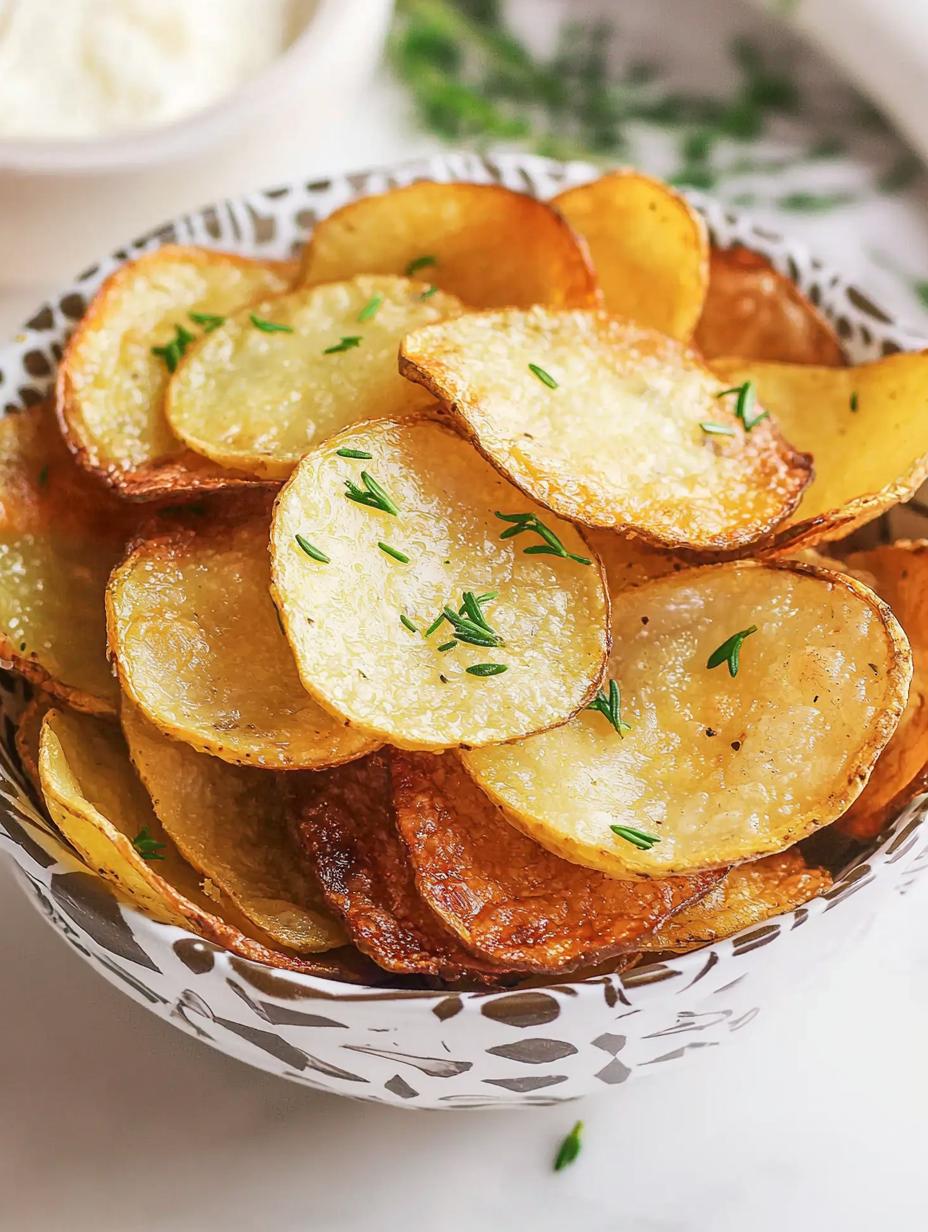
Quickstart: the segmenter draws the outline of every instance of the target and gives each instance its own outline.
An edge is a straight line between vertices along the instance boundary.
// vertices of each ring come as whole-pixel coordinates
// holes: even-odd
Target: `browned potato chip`
[[[744,359],[839,367],[846,363],[841,344],[829,323],[791,280],[776,270],[767,258],[743,246],[738,245],[727,249],[711,249],[708,291],[694,337],[694,344],[707,359],[723,356],[738,356]]]
[[[890,606],[905,630],[911,646],[914,672],[907,705],[894,735],[882,753],[864,790],[837,824],[839,831],[862,842],[876,837],[887,823],[914,797],[928,790],[928,541],[903,541],[850,555],[845,563],[854,576],[872,578],[873,588]]]
[[[463,307],[458,299],[438,291],[423,298],[422,282],[382,274],[303,289],[238,312],[208,334],[183,361],[167,387],[166,412],[172,428],[187,445],[221,465],[262,477],[285,479],[306,450],[358,420],[394,417],[425,408],[432,400],[427,393],[400,378],[396,358],[400,340],[409,330],[460,313]],[[275,327],[272,333],[254,326],[255,314]]]
[[[671,187],[631,169],[611,172],[592,182],[562,192],[551,201],[588,244],[608,311],[682,341],[690,338],[702,310],[709,279],[707,230],[701,216]]]
[[[390,971],[496,983],[502,974],[495,965],[467,952],[420,899],[406,853],[396,830],[392,807],[389,766],[385,753],[377,754],[331,771],[293,776],[288,782],[298,842],[311,861],[330,908],[341,917],[354,943],[380,966]]]
[[[928,474],[928,352],[892,355],[872,363],[844,369],[745,361],[737,357],[713,361],[712,367],[731,387],[753,382],[760,405],[769,411],[789,440],[813,456],[815,478],[804,493],[799,508],[775,534],[773,545],[788,550],[840,537],[913,495]]]
[[[610,530],[590,529],[587,533],[587,541],[601,559],[605,568],[608,588],[612,597],[633,586],[692,567],[691,562],[676,554],[654,548],[640,540]]]
[[[793,561],[735,563],[690,570],[619,592],[613,603],[614,650],[609,669],[617,692],[559,729],[511,744],[462,753],[467,769],[521,830],[562,857],[617,877],[664,876],[734,864],[784,849],[840,816],[860,792],[905,706],[912,661],[904,634],[886,605],[856,580]]]
[[[187,346],[215,324],[216,319],[251,302],[287,290],[287,269],[278,263],[253,261],[242,257],[200,249],[167,245],[121,267],[104,283],[69,342],[59,369],[57,391],[58,411],[63,431],[80,464],[130,499],[181,498],[234,485],[251,485],[255,482],[187,451],[171,431],[163,410],[164,391]]]
[[[275,942],[297,952],[325,951],[345,943],[345,935],[326,910],[316,879],[300,857],[289,830],[278,776],[253,767],[233,766],[162,735],[131,703],[124,702],[120,716],[132,761],[148,791],[160,822],[185,859],[205,878],[204,887],[211,886],[221,902],[226,895],[242,913]]]
[[[118,559],[131,526],[118,501],[75,466],[58,432],[52,408],[44,405],[0,417],[0,657],[11,661],[19,672],[69,704],[90,712],[114,714],[118,689],[106,661],[103,596],[109,571]]]
[[[652,544],[713,554],[738,553],[768,533],[793,511],[810,476],[809,459],[791,449],[767,418],[746,430],[733,413],[732,399],[719,399],[724,387],[683,345],[602,312],[532,310],[472,314],[412,332],[401,347],[400,370],[447,404],[483,454],[512,481],[541,504],[576,522],[633,533]]]
[[[585,247],[557,212],[543,202],[500,186],[422,181],[347,204],[317,224],[304,255],[302,282],[312,284],[348,279],[358,274],[391,274],[418,277],[474,307],[523,306],[538,303],[557,307],[594,305],[599,299],[596,281]]]
[[[396,822],[414,870],[418,893],[466,947],[507,968],[556,974],[601,961],[640,944],[640,939],[676,911],[704,895],[724,874],[704,873],[691,877],[632,882],[616,880],[559,858],[520,833],[469,777],[455,755],[391,753]]]
[[[640,949],[686,951],[723,939],[773,917],[795,909],[828,889],[833,879],[825,869],[809,867],[798,850],[793,849],[733,868],[721,883],[695,904],[687,907],[640,943]]]
[[[304,686],[328,709],[361,732],[402,747],[435,749],[492,743],[564,722],[595,694],[608,651],[608,601],[599,565],[574,527],[548,515],[503,480],[460,436],[430,417],[357,424],[306,455],[277,499],[271,537],[274,593]],[[540,516],[563,555],[547,547],[537,532],[511,538],[515,518]]]
[[[15,747],[23,770],[33,787],[41,794],[41,788],[38,765],[41,730],[45,715],[55,707],[55,701],[51,696],[40,691],[31,698],[21,713],[14,737]]]
[[[112,575],[107,594],[108,639],[125,693],[160,730],[224,761],[286,770],[334,765],[369,752],[375,744],[323,710],[303,689],[269,594],[270,574],[267,550],[270,517],[266,506],[257,513],[223,514],[214,511],[197,520],[196,528],[177,529],[139,541]]]

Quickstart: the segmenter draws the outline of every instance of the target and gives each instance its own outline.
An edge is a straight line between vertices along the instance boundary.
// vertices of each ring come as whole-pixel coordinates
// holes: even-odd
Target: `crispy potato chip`
[[[791,280],[776,270],[767,258],[743,246],[737,245],[730,249],[711,249],[708,291],[694,337],[694,344],[708,360],[718,356],[738,356],[744,359],[839,367],[846,363],[842,347],[831,325]]]
[[[297,952],[325,951],[345,943],[345,935],[328,913],[315,878],[300,856],[290,833],[278,776],[255,767],[233,766],[162,735],[131,703],[124,702],[120,716],[132,761],[148,791],[161,824],[184,858],[274,942]]]
[[[905,630],[911,646],[914,670],[908,701],[895,733],[881,755],[864,790],[836,825],[840,832],[859,841],[868,841],[876,837],[887,823],[914,797],[928,790],[928,540],[916,542],[904,541],[852,554],[847,558],[846,567],[856,577],[872,578],[873,588],[891,608]]]
[[[791,448],[766,418],[746,431],[733,412],[732,399],[719,400],[723,386],[686,348],[663,336],[599,312],[532,310],[467,315],[411,333],[401,347],[400,370],[447,404],[487,458],[524,491],[545,506],[580,523],[630,532],[653,544],[718,554],[739,552],[773,529],[795,508],[810,473],[809,460]]]
[[[24,773],[34,788],[41,794],[41,787],[38,767],[40,738],[42,726],[45,716],[56,705],[55,700],[48,694],[37,692],[29,701],[20,715],[14,738],[15,747]]]
[[[216,318],[251,302],[287,290],[287,271],[279,263],[259,262],[228,254],[168,245],[121,267],[102,286],[67,346],[58,374],[57,403],[62,429],[80,463],[130,499],[178,498],[253,481],[239,474],[224,472],[213,463],[187,451],[169,429],[162,402],[169,377],[188,345],[215,325]]]
[[[193,449],[222,465],[263,477],[285,479],[307,449],[361,419],[399,416],[431,404],[429,395],[398,376],[396,357],[399,343],[409,330],[461,313],[463,306],[455,297],[438,292],[423,299],[422,282],[390,276],[361,276],[351,281],[304,289],[238,313],[211,332],[181,364],[168,386],[165,410],[174,432]],[[255,315],[278,328],[270,333],[253,325]]]
[[[551,201],[588,243],[608,311],[682,341],[690,338],[702,311],[709,280],[709,248],[705,222],[686,200],[667,185],[630,169],[610,172],[594,181],[562,192]]]
[[[467,952],[420,899],[408,859],[394,823],[389,766],[385,753],[376,754],[332,771],[292,776],[287,783],[298,842],[311,861],[330,908],[341,917],[349,934],[359,949],[388,971],[498,983],[503,973],[493,964]]]
[[[108,639],[125,692],[159,729],[225,761],[277,769],[318,768],[346,761],[370,751],[374,744],[321,709],[302,687],[269,594],[270,575],[267,548],[269,518],[266,508],[250,516],[209,514],[194,529],[182,528],[140,541],[113,574],[107,592]]]
[[[546,514],[500,478],[461,437],[432,418],[358,424],[306,455],[277,499],[271,537],[274,594],[305,686],[330,710],[361,730],[401,747],[438,748],[493,743],[564,722],[595,694],[608,652],[608,602],[600,569],[575,528]],[[544,513],[546,531],[565,555],[536,555],[542,536],[510,537],[515,522],[500,520],[495,514],[532,518]]]
[[[591,529],[587,532],[587,541],[601,559],[605,568],[608,588],[613,599],[621,590],[692,567],[691,562],[676,554],[654,548],[639,540],[609,530]]]
[[[110,570],[120,555],[131,526],[119,502],[76,467],[59,435],[51,407],[43,405],[0,418],[0,657],[11,661],[18,671],[59,698],[82,710],[114,714],[118,690],[106,660],[103,595]]]
[[[691,877],[632,882],[617,880],[561,859],[520,833],[469,777],[455,755],[394,753],[391,758],[396,823],[411,861],[419,894],[464,945],[507,968],[556,974],[601,961],[638,945],[642,937],[676,911],[705,894],[724,874],[704,873]]]
[[[557,307],[584,306],[599,303],[599,291],[585,245],[576,237],[559,213],[541,201],[498,185],[420,182],[346,204],[317,225],[304,253],[302,282],[312,284],[348,279],[360,274],[391,274],[418,277],[476,308],[545,304]]]
[[[642,950],[669,950],[681,952],[723,939],[773,917],[795,909],[827,890],[833,879],[825,869],[808,867],[799,850],[793,849],[734,867],[721,883],[695,904],[687,907],[639,943]]]
[[[861,366],[842,369],[724,359],[713,361],[712,369],[733,386],[753,381],[759,402],[774,417],[787,438],[813,456],[815,475],[794,515],[775,533],[774,546],[788,550],[843,536],[914,494],[928,474],[928,353],[896,354]]]
[[[912,664],[904,634],[886,605],[855,580],[791,561],[745,562],[702,568],[650,582],[619,594],[613,605],[614,652],[609,669],[621,698],[603,698],[602,711],[589,710],[564,727],[518,743],[463,753],[465,766],[516,826],[562,857],[615,876],[661,876],[729,865],[781,850],[837,818],[860,792],[879,753],[892,734],[905,703]]]

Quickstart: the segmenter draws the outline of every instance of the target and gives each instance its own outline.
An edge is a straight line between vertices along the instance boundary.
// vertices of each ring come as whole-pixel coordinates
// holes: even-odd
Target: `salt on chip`
[[[483,454],[514,483],[541,504],[579,523],[631,533],[654,545],[719,555],[740,553],[777,527],[794,510],[810,476],[810,460],[792,448],[767,418],[737,417],[737,402],[690,350],[670,339],[603,312],[534,310],[471,314],[412,332],[401,346],[400,369],[446,405]]]

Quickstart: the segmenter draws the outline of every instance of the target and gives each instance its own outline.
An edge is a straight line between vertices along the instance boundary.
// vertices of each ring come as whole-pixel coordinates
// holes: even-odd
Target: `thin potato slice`
[[[62,429],[81,465],[130,499],[178,498],[253,481],[239,474],[230,473],[186,450],[170,430],[162,405],[170,371],[184,352],[183,337],[197,337],[212,326],[216,318],[261,298],[287,290],[287,269],[280,263],[268,263],[208,250],[167,245],[120,268],[104,283],[68,344],[58,372],[57,400]],[[152,348],[171,348],[172,353],[158,356]]]
[[[374,744],[319,707],[302,687],[269,594],[268,517],[266,509],[253,516],[206,515],[195,529],[179,529],[140,541],[112,575],[107,594],[108,639],[125,693],[161,731],[226,761],[285,770],[333,765],[365,754]]]
[[[20,715],[14,738],[15,747],[24,773],[34,788],[41,794],[41,786],[39,772],[39,751],[41,731],[45,715],[56,706],[55,700],[49,695],[38,691],[29,701]]]
[[[353,423],[368,418],[397,416],[423,408],[432,401],[427,393],[403,380],[397,372],[396,357],[400,341],[409,330],[461,313],[461,301],[440,291],[423,297],[422,282],[391,276],[362,276],[352,280],[301,290],[236,314],[211,332],[185,359],[167,387],[166,414],[173,430],[189,447],[222,465],[261,477],[284,480],[307,449]],[[255,315],[279,328],[271,333],[254,326]]]
[[[559,193],[552,202],[587,242],[609,312],[681,340],[689,340],[702,311],[709,280],[709,248],[705,223],[685,199],[665,184],[629,169],[612,172],[594,181]]]
[[[604,714],[589,710],[566,726],[526,741],[463,753],[465,766],[516,826],[560,856],[617,877],[670,875],[733,864],[782,850],[838,817],[859,793],[905,706],[912,661],[904,634],[886,605],[856,580],[791,561],[773,563],[744,562],[703,568],[653,581],[619,594],[613,605],[614,652],[609,672],[621,689],[621,719],[630,726],[620,735]],[[738,661],[725,652],[711,670],[708,662],[737,634],[745,634]]]
[[[693,342],[707,360],[722,356],[738,356],[744,359],[840,367],[847,362],[835,331],[818,310],[790,279],[775,269],[768,259],[745,247],[738,245],[727,249],[711,249],[708,290]]]
[[[682,952],[723,939],[778,915],[792,911],[828,889],[833,879],[825,869],[809,867],[796,848],[733,868],[720,884],[694,905],[687,907],[640,943],[642,950],[668,950]]]
[[[676,911],[702,896],[721,879],[722,873],[704,873],[691,877],[632,882],[616,880],[565,861],[518,832],[466,773],[455,755],[395,753],[391,757],[396,823],[413,867],[420,896],[465,946],[510,969],[556,974],[602,961],[640,944],[642,938]]]
[[[722,554],[739,552],[775,528],[795,507],[809,479],[810,460],[794,451],[766,418],[746,432],[721,394],[724,387],[685,347],[658,334],[601,312],[535,310],[473,314],[413,332],[402,344],[399,369],[447,404],[484,455],[517,485],[545,507],[583,524],[630,532],[658,546]]]
[[[349,765],[317,774],[293,776],[288,785],[297,840],[311,861],[330,908],[341,917],[349,934],[359,949],[387,971],[498,983],[502,974],[497,966],[467,952],[420,899],[408,859],[396,829],[392,808],[389,765],[385,754],[379,753]]]
[[[773,363],[747,362],[737,357],[713,361],[712,369],[733,386],[752,380],[760,403],[774,417],[787,438],[814,457],[815,476],[793,517],[775,533],[773,545],[786,550],[838,538],[912,496],[928,474],[928,353],[897,354],[861,366],[841,369]]]
[[[131,527],[118,502],[104,489],[94,483],[74,464],[58,432],[52,407],[42,405],[0,418],[0,657],[11,661],[18,671],[57,697],[84,711],[114,714],[118,690],[106,660],[103,600],[107,577],[123,549]]]
[[[205,883],[226,895],[249,920],[277,943],[297,952],[325,951],[345,943],[345,935],[326,910],[317,882],[300,857],[290,834],[278,776],[253,767],[233,766],[161,735],[131,703],[123,703],[121,714],[123,729],[131,757],[164,829],[186,860],[205,877]]]
[[[652,547],[641,541],[610,530],[592,529],[587,532],[587,540],[604,564],[610,596],[614,598],[621,590],[692,567],[691,562],[678,555]]]
[[[560,215],[547,204],[501,186],[423,181],[346,204],[318,224],[305,250],[301,282],[311,284],[347,279],[359,274],[387,274],[417,276],[477,308],[547,304],[553,306],[584,306],[600,302],[596,279],[585,247]]]
[[[340,434],[304,457],[276,502],[271,541],[274,594],[305,686],[328,709],[363,732],[401,747],[436,749],[510,739],[566,721],[594,695],[608,654],[608,600],[599,566],[575,529],[545,513],[504,481],[462,438],[434,419],[409,419],[364,423]],[[497,519],[495,513],[544,515],[547,528],[562,542],[566,556],[527,554],[522,549],[543,542],[533,534],[503,539],[513,524]],[[482,617],[493,635],[461,642],[447,618],[436,624],[445,608],[457,613],[468,591],[474,601],[483,594]],[[365,474],[386,496],[396,514],[349,497],[346,484],[362,485]],[[344,456],[345,449],[364,454],[364,460]]]
[[[914,797],[928,790],[928,540],[917,542],[903,541],[852,554],[846,559],[846,566],[853,575],[872,578],[873,589],[888,603],[905,630],[911,645],[914,671],[908,701],[895,733],[880,757],[864,790],[836,826],[839,831],[860,841],[868,841],[876,837],[887,823]]]

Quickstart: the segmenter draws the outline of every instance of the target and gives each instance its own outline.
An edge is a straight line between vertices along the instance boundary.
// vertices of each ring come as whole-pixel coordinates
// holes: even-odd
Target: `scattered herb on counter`
[[[367,471],[361,471],[361,478],[364,488],[360,488],[350,479],[345,480],[346,492],[346,498],[356,503],[380,510],[393,516],[398,516],[399,510],[379,483],[371,477]]]
[[[584,1127],[583,1122],[578,1120],[562,1141],[556,1154],[553,1165],[554,1171],[559,1171],[571,1164],[577,1159],[581,1149],[581,1137]]]
[[[707,669],[713,669],[723,663],[727,663],[730,676],[733,678],[737,676],[740,664],[740,653],[742,645],[747,637],[757,632],[757,626],[753,625],[748,628],[734,634],[721,644],[709,657],[707,661]]]
[[[295,333],[293,327],[286,325],[269,321],[261,317],[254,313],[251,313],[249,318],[253,326],[263,332],[268,333]]]
[[[586,709],[598,712],[603,715],[612,726],[620,737],[624,738],[624,734],[631,730],[631,725],[621,718],[621,696],[619,686],[613,678],[609,684],[609,691],[608,695],[600,688],[594,700],[587,705]]]
[[[150,834],[146,826],[132,840],[133,845],[139,856],[143,859],[149,861],[166,859],[162,852],[167,844],[155,840]]]
[[[295,534],[295,540],[301,550],[312,559],[320,563],[327,564],[331,563],[330,558],[323,552],[310,543],[306,538],[299,534]]]
[[[589,566],[593,563],[591,559],[568,551],[558,536],[535,515],[530,513],[518,514],[505,514],[498,511],[494,514],[498,519],[513,524],[500,534],[500,540],[506,540],[527,532],[536,534],[543,540],[543,544],[529,546],[523,549],[523,553],[532,555],[547,554],[556,556]]]
[[[339,342],[323,350],[322,354],[333,354],[347,351],[353,348],[360,346],[362,340],[362,336],[342,336]]]

